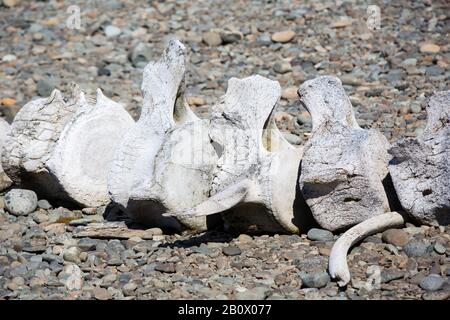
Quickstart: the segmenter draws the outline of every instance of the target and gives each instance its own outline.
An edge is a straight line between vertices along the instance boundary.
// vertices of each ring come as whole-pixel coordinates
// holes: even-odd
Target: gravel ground
[[[71,82],[76,82],[90,94],[99,86],[109,98],[124,104],[133,116],[137,118],[142,100],[140,89],[143,68],[148,60],[157,59],[169,39],[175,36],[189,47],[187,87],[190,104],[200,116],[208,116],[211,107],[225,91],[229,78],[259,74],[280,81],[284,95],[278,104],[277,123],[292,144],[302,144],[310,132],[311,118],[298,101],[295,91],[302,82],[319,74],[334,74],[341,78],[354,106],[359,124],[364,128],[377,128],[392,142],[403,136],[413,137],[422,131],[426,121],[425,101],[433,92],[450,89],[449,5],[447,1],[237,1],[230,2],[196,1],[50,1],[0,0],[0,87],[0,115],[10,121],[24,103],[40,96],[48,96],[54,86],[63,89]],[[201,234],[171,234],[159,229],[144,230],[129,228],[122,222],[104,222],[104,208],[80,211],[55,208],[43,200],[25,215],[17,216],[8,214],[6,197],[0,194],[0,299],[180,299],[448,299],[450,295],[450,244],[449,227],[421,227],[408,224],[406,228],[372,236],[351,251],[349,261],[353,282],[341,290],[327,275],[327,262],[330,249],[338,236],[316,231],[300,235],[230,235],[219,230]],[[381,7],[381,28],[375,31],[367,28],[368,3]],[[69,5],[78,5],[81,11],[81,29],[69,29],[67,24]],[[125,220],[128,226],[135,226],[120,215],[112,220]]]

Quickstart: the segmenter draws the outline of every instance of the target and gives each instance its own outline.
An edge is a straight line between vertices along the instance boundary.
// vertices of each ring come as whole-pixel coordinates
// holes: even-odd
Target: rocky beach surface
[[[134,118],[138,117],[142,101],[140,89],[143,69],[147,62],[158,59],[168,40],[175,37],[187,45],[189,57],[186,90],[189,104],[200,117],[208,117],[211,108],[226,91],[228,79],[258,74],[280,82],[283,92],[277,107],[276,121],[286,138],[294,145],[303,145],[311,132],[311,117],[299,102],[296,91],[301,83],[318,75],[332,74],[341,79],[354,107],[357,120],[361,127],[378,129],[391,143],[402,137],[415,137],[422,132],[426,122],[425,101],[435,92],[450,89],[449,5],[447,1],[373,1],[381,10],[380,28],[371,28],[367,3],[338,1],[253,1],[239,2],[193,1],[69,1],[59,2],[0,0],[0,116],[10,122],[23,105],[32,99],[48,96],[55,87],[63,90],[73,82],[79,83],[84,91],[93,94],[98,86],[110,98],[123,104]],[[0,299],[380,299],[430,299],[444,300],[450,298],[450,227],[417,226],[409,223],[402,229],[392,229],[369,237],[352,249],[348,257],[353,282],[341,289],[328,275],[328,259],[332,246],[340,234],[314,228],[297,235],[267,234],[258,235],[230,234],[218,229],[199,234],[187,231],[179,234],[157,228],[140,227],[114,208],[64,208],[40,198],[32,191],[17,189],[0,193]],[[79,22],[74,18],[79,8]]]

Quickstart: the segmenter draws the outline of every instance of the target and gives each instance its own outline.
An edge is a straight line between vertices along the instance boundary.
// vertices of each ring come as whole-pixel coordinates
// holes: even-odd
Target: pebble
[[[442,244],[438,243],[437,242],[434,246],[434,250],[439,254],[445,254],[446,250],[446,249]]]
[[[205,105],[205,100],[201,97],[199,97],[191,96],[187,98],[187,101],[190,106],[200,106]]]
[[[290,63],[288,62],[282,61],[284,62],[277,62],[275,63],[273,68],[275,72],[282,74],[284,74],[288,72],[292,71],[292,67]]]
[[[47,210],[52,208],[52,206],[47,200],[43,199],[42,199],[37,202],[37,206],[42,209]]]
[[[123,292],[125,296],[129,296],[134,295],[135,291],[137,288],[138,287],[136,283],[130,282],[123,286]]]
[[[5,106],[8,107],[10,107],[16,104],[17,101],[15,99],[11,98],[4,98],[0,100],[0,103]]]
[[[403,249],[407,256],[410,257],[420,257],[426,254],[428,249],[429,245],[423,241],[412,239],[414,240],[411,240],[405,245]]]
[[[267,296],[269,289],[265,287],[256,287],[251,289],[247,289],[243,291],[238,291],[235,296],[237,301],[238,300],[264,300]]]
[[[330,277],[328,273],[326,272],[320,272],[318,273],[312,273],[314,274],[308,273],[300,273],[300,277],[302,281],[304,287],[309,288],[321,288],[326,286],[330,281]]]
[[[309,230],[307,234],[308,239],[312,240],[313,241],[332,241],[333,239],[333,233],[327,230],[315,228],[313,228]]]
[[[27,215],[33,212],[37,207],[37,202],[38,202],[36,193],[34,191],[22,189],[14,189],[5,194],[4,199],[5,209],[10,213],[16,216],[20,216]]]
[[[63,251],[63,259],[68,262],[78,263],[80,262],[80,258],[79,257],[81,252],[79,248],[74,246],[68,248]]]
[[[388,229],[382,233],[382,238],[383,242],[397,246],[403,247],[407,244],[410,238],[410,237],[407,233],[400,229]]]
[[[140,42],[132,48],[128,56],[129,59],[134,67],[143,68],[153,57],[151,54],[153,49],[150,44],[146,43]]]
[[[157,263],[155,266],[155,270],[158,271],[165,273],[175,273],[176,271],[175,264],[173,263],[164,262],[160,263]]]
[[[19,4],[20,4],[21,0],[3,0],[3,5],[9,8],[16,6]]]
[[[109,25],[105,27],[104,32],[105,30],[105,35],[109,38],[116,37],[122,33],[121,29],[117,27],[112,25]]]
[[[243,35],[241,32],[237,31],[231,31],[225,30],[220,32],[220,36],[222,40],[222,43],[227,44],[232,43],[236,43],[242,40],[243,39]]]
[[[204,33],[202,39],[204,43],[211,47],[215,47],[221,45],[222,43],[222,39],[219,33],[217,32],[209,31]]]
[[[440,275],[432,274],[423,278],[419,285],[423,289],[427,291],[434,291],[438,290],[444,285],[445,281]]]
[[[273,34],[272,35],[271,40],[275,42],[284,43],[290,42],[295,36],[296,35],[294,31],[290,30],[285,30],[287,31],[282,31],[276,32]]]
[[[440,52],[440,46],[432,43],[426,43],[420,46],[420,51],[423,53],[436,53]]]
[[[95,299],[100,300],[108,300],[112,299],[112,296],[110,292],[106,289],[98,287],[97,287],[93,289],[93,294],[95,298]]]
[[[8,55],[4,55],[2,58],[2,61],[5,62],[11,62],[17,60],[17,57],[15,55],[11,54],[6,54]]]
[[[282,98],[288,100],[297,100],[298,98],[297,87],[290,87],[283,90],[282,94]]]
[[[227,256],[233,256],[240,255],[242,253],[241,249],[235,246],[225,246],[227,247],[223,247],[222,250],[223,254]]]

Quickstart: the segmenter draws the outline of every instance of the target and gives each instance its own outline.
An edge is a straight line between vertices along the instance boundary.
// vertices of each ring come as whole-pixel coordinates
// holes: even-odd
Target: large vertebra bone
[[[17,114],[3,148],[2,164],[5,171],[16,184],[35,189],[41,195],[51,199],[73,202],[83,206],[93,207],[107,204],[109,200],[106,183],[107,170],[117,144],[126,131],[135,123],[122,106],[105,97],[98,88],[95,103],[82,92],[77,86],[73,86],[69,98],[66,102],[58,90],[54,90],[49,98],[41,98],[28,103]]]
[[[171,40],[168,47],[158,62],[151,62],[145,67],[142,88],[144,102],[140,119],[125,137],[117,151],[109,173],[108,184],[112,199],[124,207],[129,215],[138,221],[151,225],[181,229],[183,225],[196,230],[206,230],[207,222],[205,217],[189,218],[181,217],[177,220],[171,217],[162,216],[164,212],[189,208],[207,198],[212,177],[212,169],[218,158],[208,138],[208,121],[197,118],[187,104],[184,94],[184,85],[186,49],[178,40]]]
[[[213,173],[214,177],[211,186],[211,197],[191,209],[171,213],[177,216],[201,216],[221,212],[227,228],[243,232],[299,232],[298,228],[294,223],[295,210],[299,210],[296,188],[300,160],[302,155],[302,150],[293,147],[284,139],[274,123],[273,110],[280,96],[280,84],[260,76],[253,76],[241,80],[234,78],[229,79],[227,92],[213,108],[210,127],[210,136],[220,156]]]
[[[436,93],[430,98],[427,108],[428,121],[423,133],[415,139],[401,139],[388,151],[394,156],[389,166],[393,183],[403,208],[415,219],[424,224],[433,224],[448,225],[450,221],[450,91]]]
[[[4,141],[6,139],[8,132],[9,134],[10,127],[9,123],[2,118],[0,118],[0,155],[1,157],[1,152]],[[11,180],[6,174],[3,170],[3,169],[0,163],[0,191],[2,191],[11,186],[12,182]]]
[[[301,167],[301,173],[299,183],[301,192],[310,208],[315,219],[322,227],[332,231],[347,228],[376,215],[389,211],[389,204],[383,185],[383,181],[388,174],[389,155],[387,152],[389,144],[385,137],[377,131],[361,129],[355,119],[352,106],[339,79],[331,76],[320,76],[301,85],[298,91],[301,101],[311,114],[313,123],[312,134],[305,146]]]

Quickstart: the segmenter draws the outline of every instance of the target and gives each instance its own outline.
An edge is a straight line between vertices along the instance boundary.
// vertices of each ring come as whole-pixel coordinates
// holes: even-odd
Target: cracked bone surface
[[[10,129],[10,127],[9,123],[2,118],[0,118],[0,150],[2,149],[3,143],[6,138],[8,133]],[[3,170],[3,169],[0,163],[0,191],[4,190],[10,186],[11,186],[12,182],[11,180]]]
[[[148,225],[181,229],[183,226],[201,231],[207,229],[207,217],[178,217],[178,219],[162,216],[165,212],[189,208],[207,198],[212,178],[212,170],[217,160],[217,155],[209,140],[208,131],[209,121],[197,118],[187,104],[184,93],[186,49],[182,43],[172,39],[159,61],[149,63],[144,70],[142,89],[144,101],[140,118],[131,130],[126,134],[117,151],[108,178],[108,186],[112,199],[124,207],[128,215],[138,221]]]
[[[212,197],[188,210],[181,210],[171,213],[176,216],[202,216],[221,212],[227,229],[242,232],[299,232],[294,220],[303,210],[297,197],[296,185],[302,149],[293,147],[282,136],[275,124],[273,113],[281,92],[279,83],[260,76],[252,76],[244,79],[230,78],[227,92],[213,108],[210,123],[210,137],[220,157],[213,171],[213,178],[210,192]]]
[[[398,197],[404,209],[413,217],[421,223],[428,224],[448,225],[450,221],[450,91],[435,93],[430,99],[427,106],[427,123],[422,134],[415,139],[402,139],[395,143],[389,151],[393,156],[389,168]]]
[[[122,106],[109,99],[98,88],[96,99],[88,97],[74,84],[68,97],[65,100],[59,90],[54,90],[48,98],[41,98],[30,102],[23,106],[16,116],[3,146],[2,164],[5,171],[14,183],[34,190],[40,195],[57,201],[72,202],[82,206],[93,207],[107,204],[110,200],[107,190],[106,178],[109,164],[112,158],[118,142],[124,134],[134,123],[131,117]]]
[[[388,200],[383,184],[388,174],[388,164],[390,157],[388,153],[389,143],[382,134],[374,130],[365,130],[359,127],[355,119],[352,106],[339,79],[332,76],[321,76],[301,84],[298,92],[302,103],[311,114],[313,127],[311,135],[305,146],[301,167],[301,173],[299,181],[299,187],[316,220],[323,228],[333,231],[350,227],[376,215],[390,211]]]

